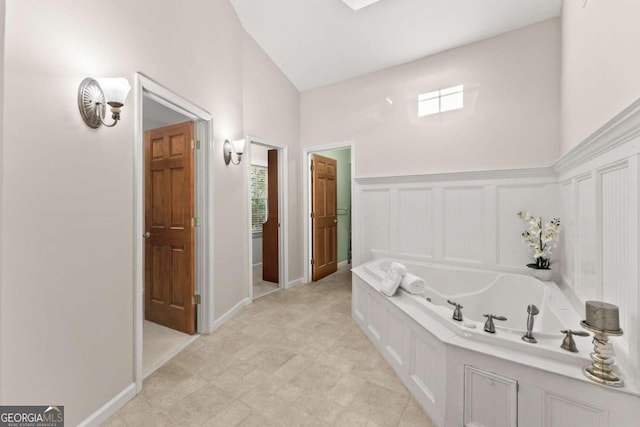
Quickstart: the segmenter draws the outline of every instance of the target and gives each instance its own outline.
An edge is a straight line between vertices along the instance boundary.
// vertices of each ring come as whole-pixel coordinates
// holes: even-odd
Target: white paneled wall
[[[479,266],[529,272],[525,265],[531,261],[520,236],[526,225],[516,215],[522,209],[550,218],[560,214],[555,177],[549,168],[529,170],[450,174],[408,177],[362,178],[356,179],[354,202],[358,205],[358,226],[354,231],[355,265],[365,262],[375,253],[413,259],[430,260],[460,265]]]
[[[559,176],[564,234],[562,280],[575,295],[580,304],[587,300],[601,300],[620,306],[620,323],[625,335],[611,339],[618,357],[631,375],[639,379],[640,356],[639,281],[639,226],[638,203],[639,197],[640,105],[635,105],[635,111],[628,111],[613,120],[553,167]]]

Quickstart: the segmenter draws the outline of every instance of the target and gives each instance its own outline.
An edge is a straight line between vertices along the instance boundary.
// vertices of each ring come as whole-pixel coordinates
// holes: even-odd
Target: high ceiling
[[[380,0],[355,11],[342,0],[231,0],[244,27],[298,89],[302,91],[340,81],[411,61],[449,49],[471,43],[560,15],[562,0]]]

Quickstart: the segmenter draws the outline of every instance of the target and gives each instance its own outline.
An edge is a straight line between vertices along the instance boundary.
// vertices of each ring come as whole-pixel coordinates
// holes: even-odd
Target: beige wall
[[[474,170],[528,167],[548,165],[558,158],[560,130],[559,116],[560,34],[559,19],[555,18],[483,41],[448,51],[406,64],[321,88],[303,92],[301,96],[301,142],[304,147],[356,140],[356,176],[403,175]],[[417,97],[420,93],[460,84],[465,85],[465,109],[432,116],[417,118]],[[388,97],[394,102],[390,105],[384,99]]]
[[[562,13],[562,154],[566,153],[640,97],[640,57],[637,53],[640,42],[640,27],[637,21],[640,14],[640,2],[632,0],[600,1],[592,0],[585,4],[581,1],[564,1]]]
[[[247,258],[248,254],[247,185],[244,167],[224,167],[221,145],[225,138],[236,139],[244,136],[243,118],[252,125],[265,97],[252,76],[243,74],[243,62],[260,64],[267,72],[260,78],[269,96],[277,99],[280,110],[273,120],[255,125],[255,132],[286,144],[296,144],[298,120],[297,94],[253,46],[247,53],[245,35],[228,0],[165,1],[161,4],[148,0],[110,2],[66,0],[51,2],[23,0],[6,4],[5,104],[11,105],[4,128],[2,218],[0,329],[0,378],[2,403],[27,404],[54,402],[65,404],[68,425],[76,425],[133,382],[133,206],[134,98],[130,95],[123,110],[123,120],[114,128],[89,129],[81,120],[76,102],[78,84],[86,76],[126,76],[132,84],[135,71],[140,71],[213,114],[215,129],[214,171],[215,213],[215,317],[219,317],[248,295]],[[296,187],[292,184],[290,206],[297,208]],[[258,93],[253,103],[244,103],[243,94]],[[298,172],[294,147],[291,176]]]
[[[301,189],[299,185],[301,172],[300,165],[299,132],[300,128],[299,113],[300,109],[299,105],[300,95],[298,91],[250,36],[245,32],[243,75],[244,89],[243,96],[244,126],[246,133],[275,144],[283,144],[289,147],[288,158],[288,179],[289,281],[293,281],[302,277],[302,249],[301,216],[299,200]]]

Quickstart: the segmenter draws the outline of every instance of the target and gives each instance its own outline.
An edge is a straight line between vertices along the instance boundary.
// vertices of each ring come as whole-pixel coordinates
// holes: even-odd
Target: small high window
[[[453,110],[462,109],[464,105],[463,98],[463,85],[459,85],[452,87],[438,90],[418,95],[418,116],[420,117],[444,112]]]

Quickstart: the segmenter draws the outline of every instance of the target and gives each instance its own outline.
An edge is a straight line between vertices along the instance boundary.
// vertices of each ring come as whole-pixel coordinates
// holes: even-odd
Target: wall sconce
[[[131,87],[127,79],[123,78],[85,78],[79,86],[78,95],[78,105],[82,118],[89,127],[93,128],[97,128],[102,125],[109,127],[115,126],[120,119],[120,113]],[[106,111],[106,103],[111,107],[112,119],[115,121],[111,124],[105,124],[104,119]]]
[[[225,140],[223,146],[224,160],[226,165],[229,165],[230,162],[236,165],[240,164],[245,145],[245,139],[235,141],[231,142],[229,140]],[[233,161],[232,156],[233,151],[237,157],[237,161]]]

